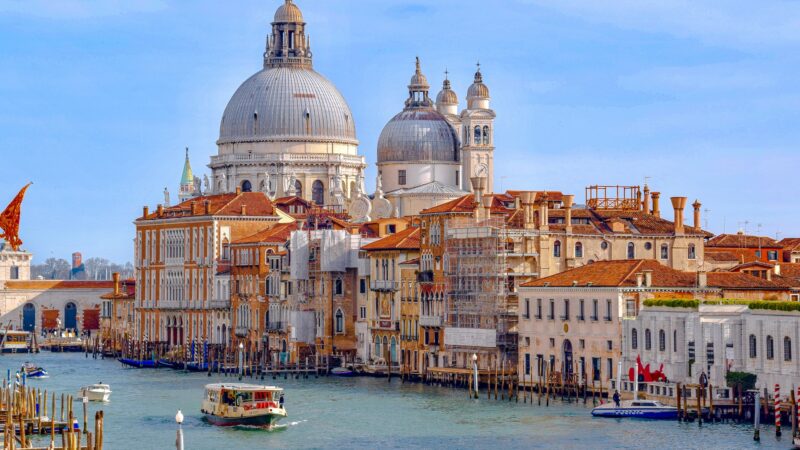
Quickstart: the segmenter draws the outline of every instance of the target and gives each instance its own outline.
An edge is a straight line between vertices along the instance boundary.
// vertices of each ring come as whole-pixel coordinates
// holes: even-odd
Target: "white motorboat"
[[[79,393],[79,397],[87,397],[89,401],[105,402],[109,401],[110,396],[112,392],[109,385],[101,383],[89,385],[80,388]]]
[[[627,417],[647,419],[676,419],[678,414],[677,408],[663,404],[657,401],[649,400],[630,400],[621,402],[619,407],[612,402],[606,403],[594,408],[591,412],[592,415],[598,417],[616,417],[618,418]]]

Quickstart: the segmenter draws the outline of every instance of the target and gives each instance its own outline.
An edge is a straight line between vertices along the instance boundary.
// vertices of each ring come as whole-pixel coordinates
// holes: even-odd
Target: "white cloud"
[[[164,10],[167,6],[163,0],[137,0],[133,1],[119,0],[3,0],[0,4],[0,15],[10,14],[32,16],[58,20],[71,19],[82,19],[124,15],[134,13],[146,13]]]
[[[708,0],[521,0],[528,3],[593,22],[608,24],[622,28],[655,33],[665,33],[683,38],[697,39],[703,42],[722,46],[747,48],[764,45],[790,45],[800,43],[800,3],[777,0],[752,1],[748,0],[716,1]]]

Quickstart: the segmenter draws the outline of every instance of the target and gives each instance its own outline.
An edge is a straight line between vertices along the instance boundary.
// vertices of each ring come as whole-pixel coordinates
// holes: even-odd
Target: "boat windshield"
[[[240,405],[246,402],[251,402],[253,399],[253,393],[249,391],[224,390],[221,392],[222,396],[222,403],[229,405]]]

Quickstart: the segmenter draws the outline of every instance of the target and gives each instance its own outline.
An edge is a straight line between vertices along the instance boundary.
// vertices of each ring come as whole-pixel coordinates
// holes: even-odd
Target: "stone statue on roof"
[[[210,194],[210,186],[209,179],[207,174],[204,174],[203,178],[204,190],[201,194],[206,195]]]
[[[170,205],[170,195],[168,190],[167,187],[165,187],[163,192],[164,198],[164,207],[169,207]]]

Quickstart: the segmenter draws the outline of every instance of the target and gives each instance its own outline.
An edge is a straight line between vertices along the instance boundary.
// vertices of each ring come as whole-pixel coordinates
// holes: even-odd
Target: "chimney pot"
[[[686,197],[671,197],[671,201],[673,206],[674,212],[674,232],[676,235],[684,233],[684,219],[683,215],[687,199]]]
[[[241,206],[241,215],[246,215],[246,206],[247,205],[243,204]]]
[[[148,206],[143,206],[143,218],[145,218],[147,217],[149,213],[149,209]]]
[[[236,195],[238,195],[242,193],[241,186],[237,186],[235,191]]]
[[[694,216],[693,217],[693,225],[696,230],[700,230],[701,229],[700,218],[701,218],[700,213],[700,209],[702,205],[699,201],[700,200],[696,200],[693,204],[692,203]]]
[[[204,202],[205,215],[210,215],[211,211],[210,205],[210,201],[206,200]]]
[[[160,217],[163,215],[163,209],[164,209],[162,204],[158,204],[157,209],[157,216]]]
[[[572,231],[572,208],[574,201],[574,195],[570,194],[563,196],[563,204],[566,210],[565,213],[565,231],[568,233]]]
[[[660,208],[659,204],[660,192],[652,192],[651,197],[652,195],[652,215],[657,216],[655,217],[660,217]]]
[[[120,293],[120,275],[117,271],[112,274],[112,277],[114,285],[114,289],[113,291],[116,296]]]
[[[644,278],[643,273],[639,272],[638,272],[635,274],[636,278],[636,283],[637,287],[642,287],[644,283],[643,282]]]
[[[644,277],[644,286],[647,287],[652,287],[652,270],[645,270],[643,271]]]
[[[642,206],[642,210],[646,213],[650,213],[650,201],[651,195],[649,186],[645,185],[644,188],[644,196]]]

